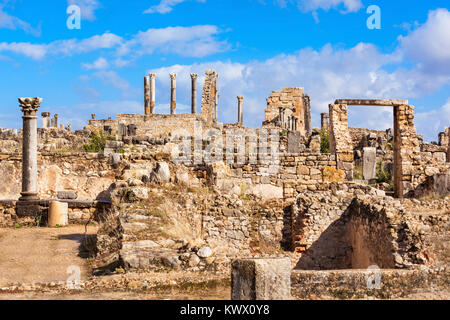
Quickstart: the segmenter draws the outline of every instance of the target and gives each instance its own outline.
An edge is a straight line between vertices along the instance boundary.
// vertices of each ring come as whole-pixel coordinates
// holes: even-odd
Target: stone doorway
[[[394,168],[393,172],[394,184],[394,196],[401,199],[412,187],[411,167],[413,155],[420,151],[419,142],[414,124],[414,107],[408,104],[407,100],[356,99],[337,99],[335,103],[329,105],[330,131],[330,152],[336,153],[337,168],[343,170],[346,174],[347,180],[353,180],[354,158],[352,141],[348,127],[348,115],[347,111],[349,105],[358,106],[388,106],[393,107],[394,130]]]

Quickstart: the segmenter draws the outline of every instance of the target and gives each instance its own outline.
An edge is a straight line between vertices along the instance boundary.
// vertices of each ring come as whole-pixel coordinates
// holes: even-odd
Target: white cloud
[[[172,11],[174,6],[175,6],[188,0],[161,0],[159,4],[155,5],[144,11],[145,14],[152,13],[157,13],[164,14],[168,13]],[[207,0],[196,0],[196,1],[204,3]]]
[[[5,12],[3,8],[5,4],[0,4],[0,28],[5,28],[9,29],[14,30],[20,29],[35,36],[39,36],[41,35],[41,31],[40,27],[36,28],[34,28],[28,23],[20,19]]]
[[[417,130],[419,134],[423,134],[426,140],[433,141],[437,141],[437,134],[443,131],[445,127],[450,126],[450,97],[445,104],[441,108],[433,110],[428,112],[418,113],[415,114],[415,122]]]
[[[122,38],[116,35],[107,32],[102,35],[97,35],[86,39],[80,40],[76,39],[62,40],[55,41],[48,44],[15,43],[5,43],[7,42],[0,43],[0,52],[7,51],[22,54],[33,59],[38,60],[43,58],[47,55],[60,55],[71,56],[75,54],[87,53],[101,49],[107,49],[115,47],[122,43]]]
[[[91,64],[87,63],[82,63],[82,67],[87,70],[95,69],[99,70],[102,69],[106,69],[109,67],[109,63],[108,62],[105,58],[101,57],[99,58]]]
[[[11,52],[21,54],[36,60],[41,59],[48,55],[54,55],[71,56],[91,52],[102,49],[110,49],[117,48],[116,54],[118,58],[114,63],[117,67],[123,67],[142,55],[152,54],[157,51],[162,53],[171,54],[175,54],[187,57],[201,57],[228,50],[230,46],[227,41],[219,41],[216,36],[222,32],[216,26],[208,25],[199,25],[201,26],[183,27],[170,27],[159,29],[149,29],[133,36],[128,40],[109,32],[81,40],[75,39],[59,40],[46,44],[16,43],[0,43],[0,52]],[[128,54],[132,58],[124,59]]]
[[[225,41],[220,41],[215,38],[221,32],[216,26],[210,25],[198,25],[200,26],[182,27],[170,27],[159,29],[149,29],[143,32],[140,32],[122,46],[118,51],[119,56],[127,55],[132,52],[136,56],[147,54],[151,54],[157,51],[164,53],[170,53],[188,57],[202,57],[229,49],[230,45]]]
[[[350,49],[338,49],[328,45],[317,51],[309,48],[303,49],[292,55],[279,55],[264,61],[253,61],[245,64],[229,62],[215,62],[190,65],[177,65],[148,71],[157,73],[158,100],[169,99],[169,88],[168,73],[173,72],[178,73],[177,82],[177,96],[180,103],[189,104],[190,94],[190,72],[199,73],[199,84],[203,83],[205,69],[214,68],[219,74],[219,121],[229,123],[237,122],[237,95],[244,95],[244,120],[247,126],[259,127],[264,119],[264,110],[266,106],[266,99],[273,90],[280,90],[285,87],[304,87],[311,98],[313,126],[319,126],[320,113],[328,111],[328,105],[339,98],[375,98],[410,99],[418,96],[430,88],[422,83],[432,82],[433,78],[424,78],[423,74],[414,70],[405,70],[398,68],[391,72],[384,70],[385,66],[401,62],[399,54],[382,54],[374,45],[361,43]],[[369,108],[355,107],[350,110],[350,125],[382,130],[392,126],[392,109],[376,107]],[[426,138],[432,139],[428,133]],[[430,116],[438,115],[434,112]],[[435,80],[433,85],[438,85]]]
[[[130,83],[125,79],[121,77],[114,71],[109,71],[103,70],[94,73],[93,76],[99,79],[106,85],[111,85],[117,89],[121,92],[123,97],[134,97],[139,95],[138,90],[132,87]]]
[[[401,49],[408,58],[415,62],[419,63],[421,68],[425,72],[450,75],[450,12],[446,9],[438,9],[429,12],[427,22],[406,36],[399,36],[399,40],[401,44]]]
[[[47,46],[45,45],[26,43],[15,43],[17,42],[9,43],[4,42],[0,44],[0,52],[7,51],[12,52],[18,54],[22,54],[26,56],[35,60],[41,59],[46,55],[47,51]]]
[[[327,11],[334,8],[339,8],[337,7],[342,6],[346,9],[342,13],[349,12],[356,12],[360,10],[363,6],[361,0],[274,0],[278,5],[282,7],[287,7],[288,4],[292,3],[296,3],[297,7],[301,10],[305,12],[313,12],[319,9]]]
[[[81,11],[81,19],[92,21],[96,19],[95,12],[100,6],[100,4],[98,0],[68,0],[68,5],[76,5],[80,7]]]

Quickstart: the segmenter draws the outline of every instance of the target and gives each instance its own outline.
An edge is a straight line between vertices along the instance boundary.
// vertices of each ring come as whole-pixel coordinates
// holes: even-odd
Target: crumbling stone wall
[[[287,122],[287,118],[294,115],[298,120],[297,129],[303,137],[311,133],[311,119],[310,100],[308,95],[304,93],[304,88],[296,87],[298,88],[284,88],[280,91],[273,91],[267,100],[267,107],[265,110],[265,120],[262,126],[280,126],[280,122]],[[285,108],[284,119],[285,120],[281,121],[279,107]]]
[[[440,251],[432,248],[437,243],[446,243],[448,236],[448,217],[444,214],[449,211],[450,200],[441,200],[435,209],[420,209],[420,202],[416,200],[416,205],[411,204],[407,207],[408,199],[402,201],[383,196],[383,192],[364,185],[347,183],[339,185],[330,183],[327,190],[324,185],[323,191],[309,192],[302,193],[292,207],[291,224],[291,250],[299,254],[297,268],[319,270],[334,269],[366,268],[374,264],[382,268],[411,268],[423,264],[432,264],[437,261],[433,256]],[[427,221],[433,221],[436,226],[433,230]]]
[[[208,127],[212,127],[217,124],[218,100],[218,74],[214,70],[208,69],[205,74],[205,79],[203,88],[201,110],[201,116],[204,121]]]
[[[330,152],[336,154],[337,169],[343,170],[346,174],[346,179],[350,181],[353,177],[353,155],[352,140],[348,126],[347,105],[341,104],[329,104],[330,126],[330,146],[329,148]]]

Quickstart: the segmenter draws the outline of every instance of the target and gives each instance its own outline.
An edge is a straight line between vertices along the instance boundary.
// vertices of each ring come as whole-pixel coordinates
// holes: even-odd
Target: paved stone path
[[[76,225],[62,228],[29,228],[7,229],[0,229],[0,287],[13,283],[49,283],[53,282],[66,281],[70,274],[66,273],[69,266],[79,266],[81,270],[81,280],[86,278],[88,269],[87,260],[79,256],[79,247],[85,231],[84,226]],[[88,227],[88,233],[95,233],[95,227]]]

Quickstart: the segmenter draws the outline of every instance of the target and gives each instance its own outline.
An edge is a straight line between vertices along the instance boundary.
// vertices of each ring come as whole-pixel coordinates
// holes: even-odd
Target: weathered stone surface
[[[367,148],[363,148],[363,176],[364,180],[369,180],[376,179],[376,167],[377,163],[376,154],[376,149],[371,147],[365,147]]]
[[[339,99],[335,101],[335,104],[356,105],[359,106],[393,106],[408,105],[408,100],[389,99]]]
[[[232,263],[232,300],[289,300],[291,297],[291,282],[290,278],[291,274],[291,270],[290,259],[286,258],[278,258],[274,259],[247,259],[237,260]]]
[[[252,187],[250,193],[259,196],[265,199],[279,199],[283,198],[283,189],[282,187],[278,187],[270,184],[259,184]]]
[[[198,250],[197,255],[201,258],[206,258],[210,257],[213,253],[210,247],[206,246],[204,246]]]
[[[58,191],[57,195],[58,199],[65,200],[74,200],[78,198],[77,192],[72,190],[67,190],[69,191]]]
[[[170,169],[168,163],[166,162],[158,162],[150,177],[150,181],[154,183],[165,183],[170,182],[171,177],[170,173]]]

